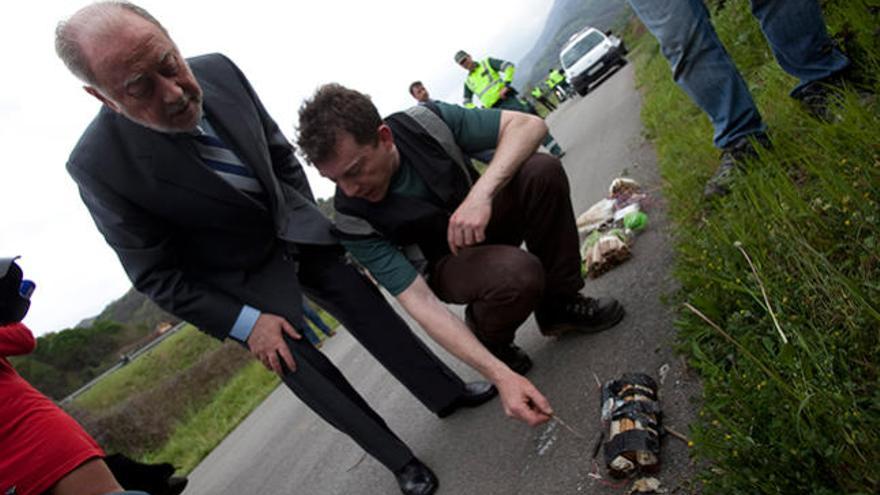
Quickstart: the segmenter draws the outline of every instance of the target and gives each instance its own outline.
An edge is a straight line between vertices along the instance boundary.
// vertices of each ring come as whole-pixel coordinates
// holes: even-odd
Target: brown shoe
[[[623,319],[625,312],[623,307],[617,300],[610,298],[591,299],[578,293],[566,300],[558,300],[546,303],[534,313],[542,334],[548,336],[560,336],[564,334],[573,332],[586,333],[596,333],[613,327]]]

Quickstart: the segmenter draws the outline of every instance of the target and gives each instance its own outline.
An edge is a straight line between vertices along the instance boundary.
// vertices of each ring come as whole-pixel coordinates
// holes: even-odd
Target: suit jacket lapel
[[[216,90],[213,84],[209,81],[199,80],[205,95],[205,111],[211,123],[227,145],[231,147],[239,156],[253,171],[270,199],[272,211],[276,209],[280,192],[279,185],[271,168],[271,158],[266,151],[266,137],[258,131],[263,128],[261,122],[245,118],[251,113],[240,111],[243,102],[230,99],[222,92]]]
[[[232,186],[205,165],[188,136],[163,134],[146,128],[131,122],[131,132],[141,134],[130,142],[138,143],[137,160],[150,170],[159,180],[210,198],[239,206],[247,206],[254,207],[259,205]],[[187,157],[181,161],[181,156]]]

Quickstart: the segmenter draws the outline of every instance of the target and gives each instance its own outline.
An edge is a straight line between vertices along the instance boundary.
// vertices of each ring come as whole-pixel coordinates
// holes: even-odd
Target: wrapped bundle
[[[577,227],[580,235],[583,236],[597,230],[605,224],[611,221],[614,215],[614,201],[609,199],[603,199],[593,205],[585,212],[580,215],[576,220]]]
[[[603,446],[607,466],[611,475],[617,477],[626,477],[638,471],[655,473],[659,468],[661,418],[662,414],[658,402],[656,382],[646,374],[636,373],[623,375],[621,379],[608,382],[602,387],[602,419],[608,423],[609,431],[608,440]]]
[[[624,234],[618,228],[605,234],[595,233],[585,240],[582,255],[584,267],[588,276],[595,278],[631,257],[631,253]]]
[[[624,194],[635,194],[641,192],[641,186],[637,181],[627,178],[621,177],[613,180],[609,188],[609,196],[612,196]]]

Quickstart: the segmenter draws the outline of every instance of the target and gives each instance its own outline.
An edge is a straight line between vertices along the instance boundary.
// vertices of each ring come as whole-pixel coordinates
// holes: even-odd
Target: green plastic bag
[[[641,230],[646,226],[647,222],[647,215],[643,212],[632,212],[626,215],[623,220],[623,223],[626,228],[634,231]]]

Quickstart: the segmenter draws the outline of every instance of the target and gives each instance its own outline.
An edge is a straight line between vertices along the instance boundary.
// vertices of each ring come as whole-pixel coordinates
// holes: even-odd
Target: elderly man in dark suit
[[[218,53],[184,60],[163,27],[145,10],[125,2],[104,2],[87,6],[57,27],[56,50],[69,69],[86,84],[85,90],[105,104],[71,154],[68,167],[97,226],[117,255],[136,288],[166,309],[216,337],[237,339],[268,368],[277,372],[292,391],[333,426],[346,433],[393,472],[404,494],[433,494],[438,481],[348,383],[335,366],[298,334],[302,324],[301,291],[333,314],[399,380],[428,408],[443,417],[462,407],[474,407],[492,398],[496,389],[486,382],[463,383],[415,337],[374,286],[343,261],[344,252],[330,233],[330,223],[316,208],[308,183],[290,145],[266,111],[243,74],[232,62]],[[551,411],[545,399],[526,379],[512,372],[477,343],[451,335],[431,335],[498,385],[507,413],[533,423]]]

